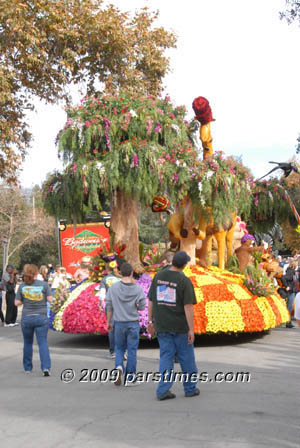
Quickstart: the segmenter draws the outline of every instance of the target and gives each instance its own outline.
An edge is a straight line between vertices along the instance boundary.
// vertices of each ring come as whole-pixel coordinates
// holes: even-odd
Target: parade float
[[[52,173],[43,186],[44,205],[49,214],[73,222],[74,229],[92,211],[100,211],[105,201],[110,204],[110,254],[126,259],[135,269],[137,281],[147,295],[153,277],[160,266],[154,263],[146,266],[139,249],[138,217],[142,207],[148,207],[159,214],[168,213],[167,225],[170,233],[170,249],[184,250],[191,256],[191,264],[185,268],[185,273],[191,280],[195,288],[197,303],[194,308],[196,334],[219,333],[263,332],[290,320],[286,305],[266,278],[259,273],[243,275],[225,269],[225,264],[240,244],[238,240],[247,232],[241,228],[242,218],[252,229],[270,226],[284,218],[290,213],[290,205],[286,199],[284,187],[277,180],[255,182],[249,170],[233,157],[213,151],[211,131],[212,112],[207,100],[202,97],[195,98],[193,105],[196,117],[191,122],[187,122],[185,106],[175,107],[168,97],[157,98],[124,92],[114,95],[100,95],[83,99],[79,106],[67,108],[67,121],[57,138],[58,150],[65,163],[65,171]],[[103,274],[104,264],[100,254],[108,248],[99,248],[99,256],[94,259],[90,278],[69,291],[61,289],[57,291],[51,314],[51,325],[54,330],[71,333],[107,334],[105,312],[100,309],[95,289]],[[147,337],[147,307],[140,315],[141,335]],[[217,246],[217,266],[211,266],[213,240]],[[200,132],[203,158],[195,143],[195,132]]]

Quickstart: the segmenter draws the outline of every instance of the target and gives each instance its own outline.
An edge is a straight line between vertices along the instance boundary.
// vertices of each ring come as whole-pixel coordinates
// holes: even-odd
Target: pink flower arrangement
[[[107,334],[107,325],[104,311],[99,309],[99,298],[93,294],[97,283],[94,283],[81,292],[77,298],[65,309],[62,319],[63,328],[66,333],[94,333]],[[147,333],[148,317],[148,300],[147,296],[149,291],[152,280],[151,276],[147,274],[143,274],[137,281],[137,285],[141,286],[147,299],[145,310],[139,312],[140,317],[139,320],[142,336],[150,338],[151,336]]]
[[[106,319],[103,311],[100,312],[99,303],[99,298],[93,294],[97,283],[90,285],[65,309],[62,320],[63,328],[66,333],[95,333],[106,334],[107,332]]]

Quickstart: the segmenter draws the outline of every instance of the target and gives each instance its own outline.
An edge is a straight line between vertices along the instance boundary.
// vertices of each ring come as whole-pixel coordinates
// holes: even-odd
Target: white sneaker
[[[129,381],[125,381],[124,386],[127,387],[135,387],[140,385],[142,383],[137,381],[133,382]]]
[[[122,382],[122,378],[123,370],[122,366],[117,366],[115,370],[117,370],[115,382],[114,380],[114,384],[117,386],[120,386]]]
[[[116,355],[117,354],[109,352],[108,357],[108,358],[113,359],[115,359]]]
[[[12,325],[17,326],[20,324],[17,322],[16,322]]]

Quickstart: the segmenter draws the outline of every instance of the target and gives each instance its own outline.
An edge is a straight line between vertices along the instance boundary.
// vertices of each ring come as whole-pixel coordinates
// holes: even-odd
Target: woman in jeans
[[[21,284],[16,295],[15,306],[23,305],[23,309],[21,322],[21,326],[24,340],[23,357],[23,364],[25,373],[30,373],[33,367],[32,363],[33,351],[33,338],[35,333],[39,349],[41,368],[44,376],[50,376],[51,363],[47,338],[49,323],[47,316],[47,301],[51,303],[53,299],[51,294],[51,290],[48,283],[36,279],[38,272],[38,266],[30,264],[25,266],[24,271],[24,283]]]

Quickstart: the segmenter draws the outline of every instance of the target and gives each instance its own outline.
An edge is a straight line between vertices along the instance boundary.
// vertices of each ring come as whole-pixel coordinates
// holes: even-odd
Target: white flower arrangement
[[[174,131],[175,129],[175,131],[178,135],[180,129],[178,125],[174,124],[172,124],[171,127]]]
[[[102,162],[98,161],[96,162],[96,166],[99,171],[100,175],[104,174],[105,172],[105,168]]]
[[[211,171],[207,171],[206,175],[207,179],[211,178],[214,174],[214,172],[210,170]]]
[[[129,112],[132,118],[133,118],[137,117],[137,114],[132,108]]]

